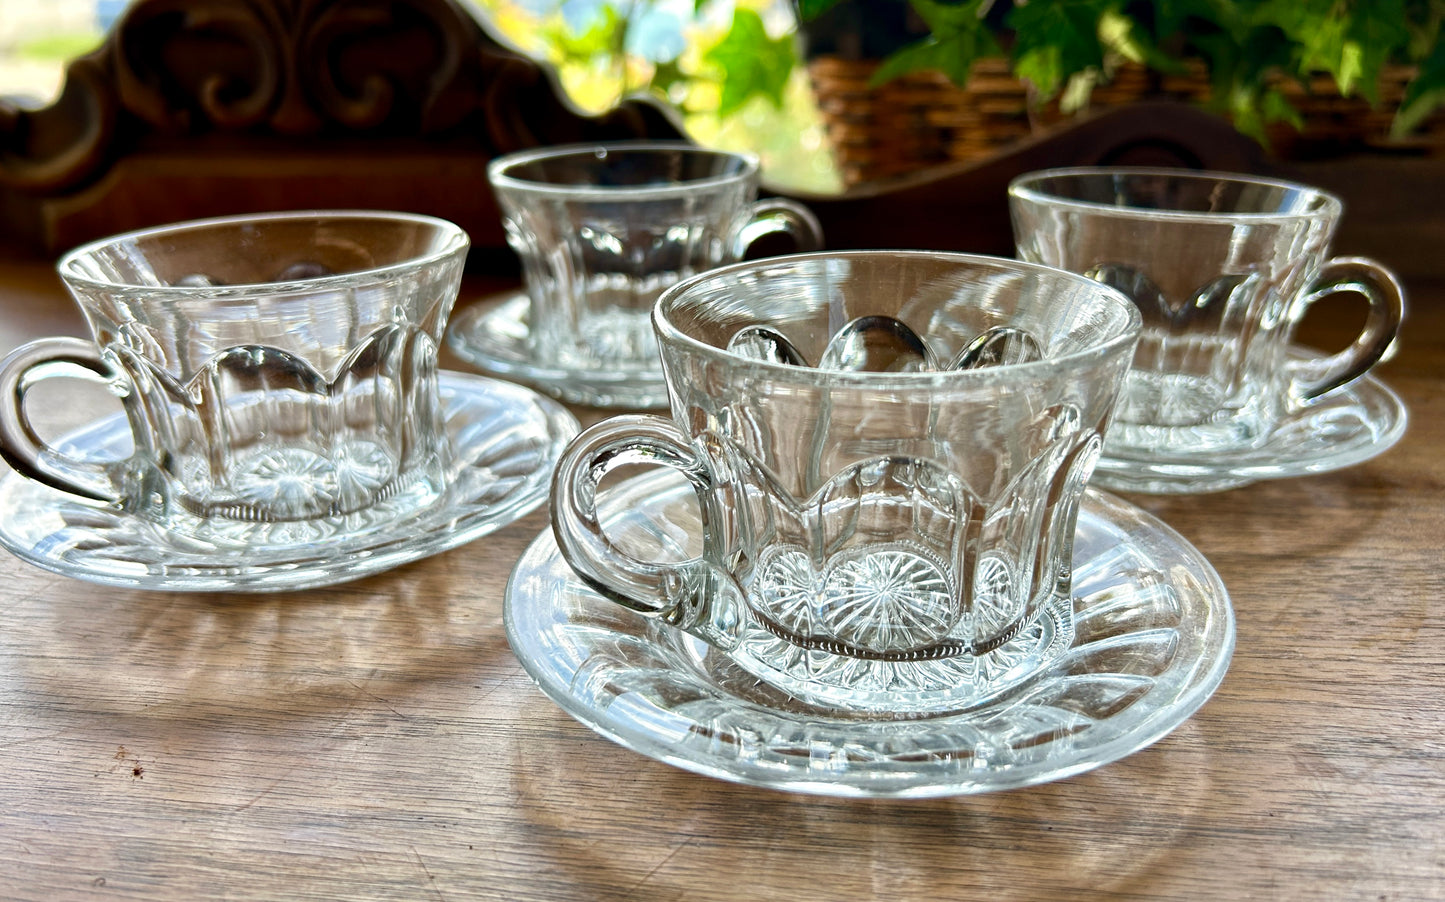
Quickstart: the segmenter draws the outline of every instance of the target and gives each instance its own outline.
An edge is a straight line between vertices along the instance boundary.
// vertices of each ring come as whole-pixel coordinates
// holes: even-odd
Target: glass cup
[[[1362,376],[1382,357],[1396,336],[1403,314],[1403,293],[1395,277],[1378,263],[1358,257],[1328,257],[1329,243],[1343,210],[1340,199],[1321,190],[1289,182],[1218,173],[1177,170],[1078,168],[1040,171],[1019,177],[1009,187],[1010,208],[1019,258],[1086,274],[1131,296],[1143,315],[1143,332],[1106,450],[1110,459],[1198,461],[1264,445],[1282,419]],[[1289,352],[1292,332],[1313,303],[1337,292],[1356,292],[1369,302],[1365,326],[1350,348],[1329,357],[1302,358]]]
[[[355,211],[282,213],[195,221],[119,235],[75,249],[61,258],[57,270],[88,321],[93,341],[49,336],[22,346],[0,363],[0,451],[16,470],[62,491],[113,505],[200,539],[257,546],[327,540],[394,519],[431,503],[443,489],[447,449],[438,394],[438,343],[458,290],[469,241],[462,229],[440,219],[397,213]],[[60,375],[101,381],[119,398],[133,433],[134,453],[123,460],[96,461],[71,458],[40,439],[27,414],[26,394],[35,384]]]
[[[501,207],[508,242],[521,259],[526,292],[531,302],[529,343],[535,361],[582,373],[616,369],[656,372],[659,366],[649,318],[661,291],[686,277],[742,258],[752,243],[775,232],[790,235],[800,251],[822,247],[821,226],[804,206],[786,199],[756,200],[760,171],[756,158],[679,143],[622,142],[531,150],[498,158],[488,166],[489,179]]]
[[[562,554],[584,581],[624,606],[652,615],[716,647],[753,675],[805,701],[836,709],[894,712],[937,711],[976,705],[1068,647],[1072,639],[1071,560],[1076,514],[1140,329],[1138,313],[1120,293],[1078,275],[1009,260],[938,252],[862,251],[798,255],[730,265],[672,287],[660,299],[654,318],[673,418],[629,415],[603,421],[576,438],[562,458],[552,485],[553,528]],[[667,464],[693,483],[701,510],[700,555],[684,561],[642,560],[610,539],[595,506],[599,483],[617,465]],[[1015,363],[977,350],[1026,335],[1038,353]],[[901,360],[898,335],[924,357]],[[788,354],[757,351],[759,334]],[[683,542],[676,525],[661,524],[670,544]]]

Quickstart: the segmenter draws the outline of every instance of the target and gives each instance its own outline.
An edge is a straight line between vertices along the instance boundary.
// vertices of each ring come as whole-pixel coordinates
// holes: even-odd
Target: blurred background
[[[1220,115],[1279,159],[1311,160],[1357,153],[1445,157],[1445,0],[1072,0],[1068,3],[1015,0],[458,0],[496,40],[551,66],[564,94],[583,112],[601,113],[629,95],[648,95],[672,108],[685,131],[701,145],[758,153],[769,187],[807,194],[832,194],[857,185],[878,184],[941,164],[982,160],[1089,112],[1146,101],[1182,102]],[[0,0],[0,93],[42,106],[59,90],[66,61],[96,47],[129,0]]]
[[[468,0],[480,22],[500,41],[553,66],[570,100],[587,112],[605,111],[627,94],[650,93],[676,108],[688,133],[702,145],[757,152],[772,184],[828,194],[841,188],[805,68],[796,64],[796,16],[786,0]],[[128,0],[0,0],[0,94],[37,107],[49,103],[60,90],[65,62],[98,46],[106,29],[123,13]]]
[[[0,0],[0,95],[23,98],[27,103],[39,106],[56,96],[62,81],[64,63],[70,58],[92,49],[99,44],[103,31],[124,8],[125,0]]]

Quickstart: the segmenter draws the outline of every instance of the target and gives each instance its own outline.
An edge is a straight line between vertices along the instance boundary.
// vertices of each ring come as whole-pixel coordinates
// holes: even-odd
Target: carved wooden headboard
[[[480,252],[503,245],[500,221],[485,178],[486,162],[501,153],[536,145],[635,137],[680,137],[679,129],[662,107],[634,100],[601,117],[584,116],[563,98],[549,71],[492,38],[459,0],[136,0],[96,51],[70,63],[61,95],[52,105],[32,111],[0,97],[0,238],[50,253],[117,231],[197,217],[266,210],[350,207],[399,209],[442,216],[466,227]]]

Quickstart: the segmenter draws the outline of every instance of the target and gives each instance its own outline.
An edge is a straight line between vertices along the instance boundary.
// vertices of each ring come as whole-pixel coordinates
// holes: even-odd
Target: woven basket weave
[[[1410,82],[1417,70],[1411,66],[1390,65],[1383,67],[1378,85],[1379,103],[1374,107],[1361,96],[1340,97],[1332,78],[1318,75],[1306,85],[1282,79],[1275,85],[1301,115],[1304,124],[1297,130],[1288,126],[1272,128],[1269,137],[1276,152],[1295,155],[1312,155],[1338,148],[1366,147],[1396,149],[1445,150],[1445,107],[1439,108],[1416,128],[1413,134],[1403,139],[1391,138],[1390,129]]]
[[[836,161],[846,185],[878,182],[935,165],[984,158],[1068,117],[1056,103],[1032,104],[1027,86],[1012,74],[1005,59],[978,60],[966,86],[959,87],[937,72],[911,73],[873,88],[869,83],[879,63],[824,55],[810,62],[809,71]],[[1439,111],[1405,143],[1389,139],[1389,127],[1414,69],[1388,66],[1380,81],[1380,104],[1376,109],[1359,97],[1339,98],[1333,82],[1324,76],[1307,86],[1281,79],[1279,86],[1301,114],[1305,127],[1273,129],[1269,137],[1277,153],[1307,155],[1320,147],[1409,145],[1445,149],[1445,110]],[[1204,64],[1196,62],[1182,75],[1162,75],[1128,62],[1110,73],[1109,80],[1096,86],[1089,97],[1089,110],[1099,110],[1146,100],[1170,100],[1199,104],[1208,101],[1211,89]]]
[[[1011,75],[1006,61],[980,60],[966,88],[957,87],[941,74],[929,72],[911,73],[873,88],[869,83],[878,63],[821,56],[810,63],[809,70],[835,158],[846,185],[878,181],[948,161],[975,159],[1031,134],[1026,87]]]

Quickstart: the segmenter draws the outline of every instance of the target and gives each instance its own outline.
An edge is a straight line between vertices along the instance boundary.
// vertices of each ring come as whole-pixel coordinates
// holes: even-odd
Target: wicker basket
[[[821,56],[810,63],[809,70],[835,158],[846,185],[879,181],[940,163],[978,158],[1030,134],[1027,89],[1009,73],[1007,61],[984,60],[977,64],[966,89],[954,85],[943,75],[929,72],[911,73],[873,88],[869,83],[878,65],[874,62]]]
[[[811,61],[809,70],[838,167],[846,185],[878,182],[941,163],[978,160],[1070,117],[1056,103],[1032,104],[1027,86],[1012,74],[1005,59],[978,60],[966,87],[958,87],[938,73],[912,73],[873,88],[869,83],[879,63],[826,56]],[[1300,131],[1288,126],[1272,130],[1269,137],[1276,154],[1302,156],[1360,146],[1445,148],[1445,110],[1439,111],[1405,143],[1389,139],[1390,124],[1414,69],[1389,66],[1381,79],[1379,107],[1373,108],[1361,98],[1340,98],[1327,76],[1306,87],[1282,78],[1280,88],[1300,112],[1305,124]],[[1212,92],[1205,65],[1195,62],[1181,75],[1160,75],[1132,62],[1121,65],[1090,93],[1089,109],[1098,110],[1146,100],[1172,100],[1203,105]]]
[[[959,87],[937,72],[912,73],[872,88],[869,83],[879,63],[822,56],[810,62],[809,69],[827,131],[846,185],[880,181],[937,164],[980,159],[1069,117],[1056,103],[1032,103],[1028,86],[1013,75],[1005,59],[983,59],[975,63],[967,86]],[[1208,95],[1208,84],[1204,77],[1163,80],[1141,66],[1126,64],[1111,73],[1109,80],[1095,87],[1088,104],[1092,110],[1149,99],[1199,100]]]
[[[1390,136],[1391,125],[1417,69],[1410,66],[1390,65],[1383,68],[1378,86],[1379,102],[1375,107],[1360,96],[1340,97],[1332,77],[1324,75],[1316,76],[1306,85],[1282,79],[1275,85],[1301,115],[1302,128],[1283,126],[1271,128],[1269,136],[1275,152],[1288,156],[1312,156],[1360,148],[1410,149],[1429,151],[1445,150],[1445,108],[1438,109],[1408,137],[1399,139]]]

